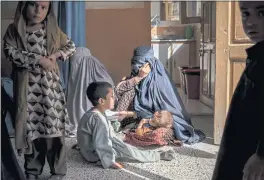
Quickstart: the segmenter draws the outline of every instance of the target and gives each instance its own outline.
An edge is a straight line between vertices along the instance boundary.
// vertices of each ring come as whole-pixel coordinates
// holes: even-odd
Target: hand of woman
[[[244,172],[243,179],[244,180],[262,180],[264,177],[264,159],[260,159],[260,157],[256,154],[255,154],[251,156],[244,167],[243,174]]]
[[[118,117],[118,121],[121,121],[128,116],[128,112],[126,111],[120,111],[115,115]]]
[[[145,64],[140,68],[137,76],[143,79],[144,78],[151,72],[150,64],[148,63]]]

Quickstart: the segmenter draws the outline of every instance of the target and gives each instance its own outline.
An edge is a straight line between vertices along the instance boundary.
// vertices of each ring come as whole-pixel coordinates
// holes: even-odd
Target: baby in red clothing
[[[137,135],[143,136],[146,133],[152,132],[154,130],[158,128],[172,128],[173,119],[171,113],[165,110],[160,110],[162,111],[157,111],[154,113],[154,117],[150,119],[142,119],[139,124],[135,131]]]

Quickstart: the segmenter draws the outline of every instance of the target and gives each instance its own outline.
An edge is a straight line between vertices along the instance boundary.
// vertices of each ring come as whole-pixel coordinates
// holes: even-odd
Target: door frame
[[[201,71],[200,80],[200,101],[211,108],[215,109],[214,108],[214,97],[210,97],[212,93],[213,94],[215,95],[215,92],[211,93],[211,82],[210,84],[211,79],[211,65],[212,61],[211,58],[212,58],[211,54],[214,54],[216,57],[215,52],[215,46],[216,42],[211,42],[215,39],[212,39],[212,33],[213,27],[211,26],[209,32],[210,42],[204,42],[204,28],[203,24],[204,20],[203,21],[204,6],[205,4],[209,4],[209,14],[211,14],[212,10],[212,2],[202,2],[201,7],[202,8],[201,13],[201,34],[199,54],[200,68],[203,68],[204,62],[203,58],[204,58],[205,53],[208,53],[209,55],[210,60],[208,62],[208,72],[209,70],[208,75],[208,83],[207,87],[209,92],[208,91],[209,96],[204,95],[203,92],[203,86],[204,76],[203,71]],[[212,21],[212,17],[211,15],[209,20],[210,22]],[[213,48],[209,48],[209,46],[213,46]],[[210,23],[211,24],[212,26],[212,23]]]
[[[217,49],[216,54],[216,68],[215,99],[214,122],[214,144],[220,144],[222,137],[223,132],[225,125],[226,117],[233,92],[236,86],[238,80],[242,72],[242,68],[245,64],[246,54],[245,49],[251,46],[252,44],[249,39],[245,36],[242,28],[241,21],[240,17],[235,15],[241,12],[238,11],[238,5],[236,1],[220,2],[217,1],[216,4],[216,45]]]

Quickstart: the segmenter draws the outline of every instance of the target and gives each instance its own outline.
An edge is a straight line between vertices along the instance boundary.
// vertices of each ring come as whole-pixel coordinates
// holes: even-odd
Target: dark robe
[[[246,67],[240,78],[232,99],[227,117],[220,148],[214,172],[213,176],[213,180],[242,180],[244,166],[249,158],[256,152],[262,158],[264,155],[264,126],[263,124],[264,120],[263,116],[264,88],[264,41],[259,43],[246,50],[248,57],[246,61]]]

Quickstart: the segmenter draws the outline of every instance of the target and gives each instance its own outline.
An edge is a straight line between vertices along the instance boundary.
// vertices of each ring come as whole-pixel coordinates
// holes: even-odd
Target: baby
[[[158,128],[172,128],[173,120],[172,114],[169,112],[165,110],[155,111],[153,118],[147,119],[145,118],[141,120],[137,127],[135,131],[137,135],[143,136],[146,133],[152,132],[154,130]],[[107,110],[106,113],[108,120],[110,120],[115,132],[119,132],[120,130],[120,123],[117,121],[120,121],[125,118],[130,117],[136,117],[136,113],[132,111],[122,111],[116,112]]]
[[[142,119],[139,124],[135,131],[137,135],[143,136],[146,133],[152,132],[154,130],[161,127],[166,128],[172,128],[173,119],[171,113],[165,110],[160,110],[162,111],[157,111],[154,113],[154,117],[150,119]]]

